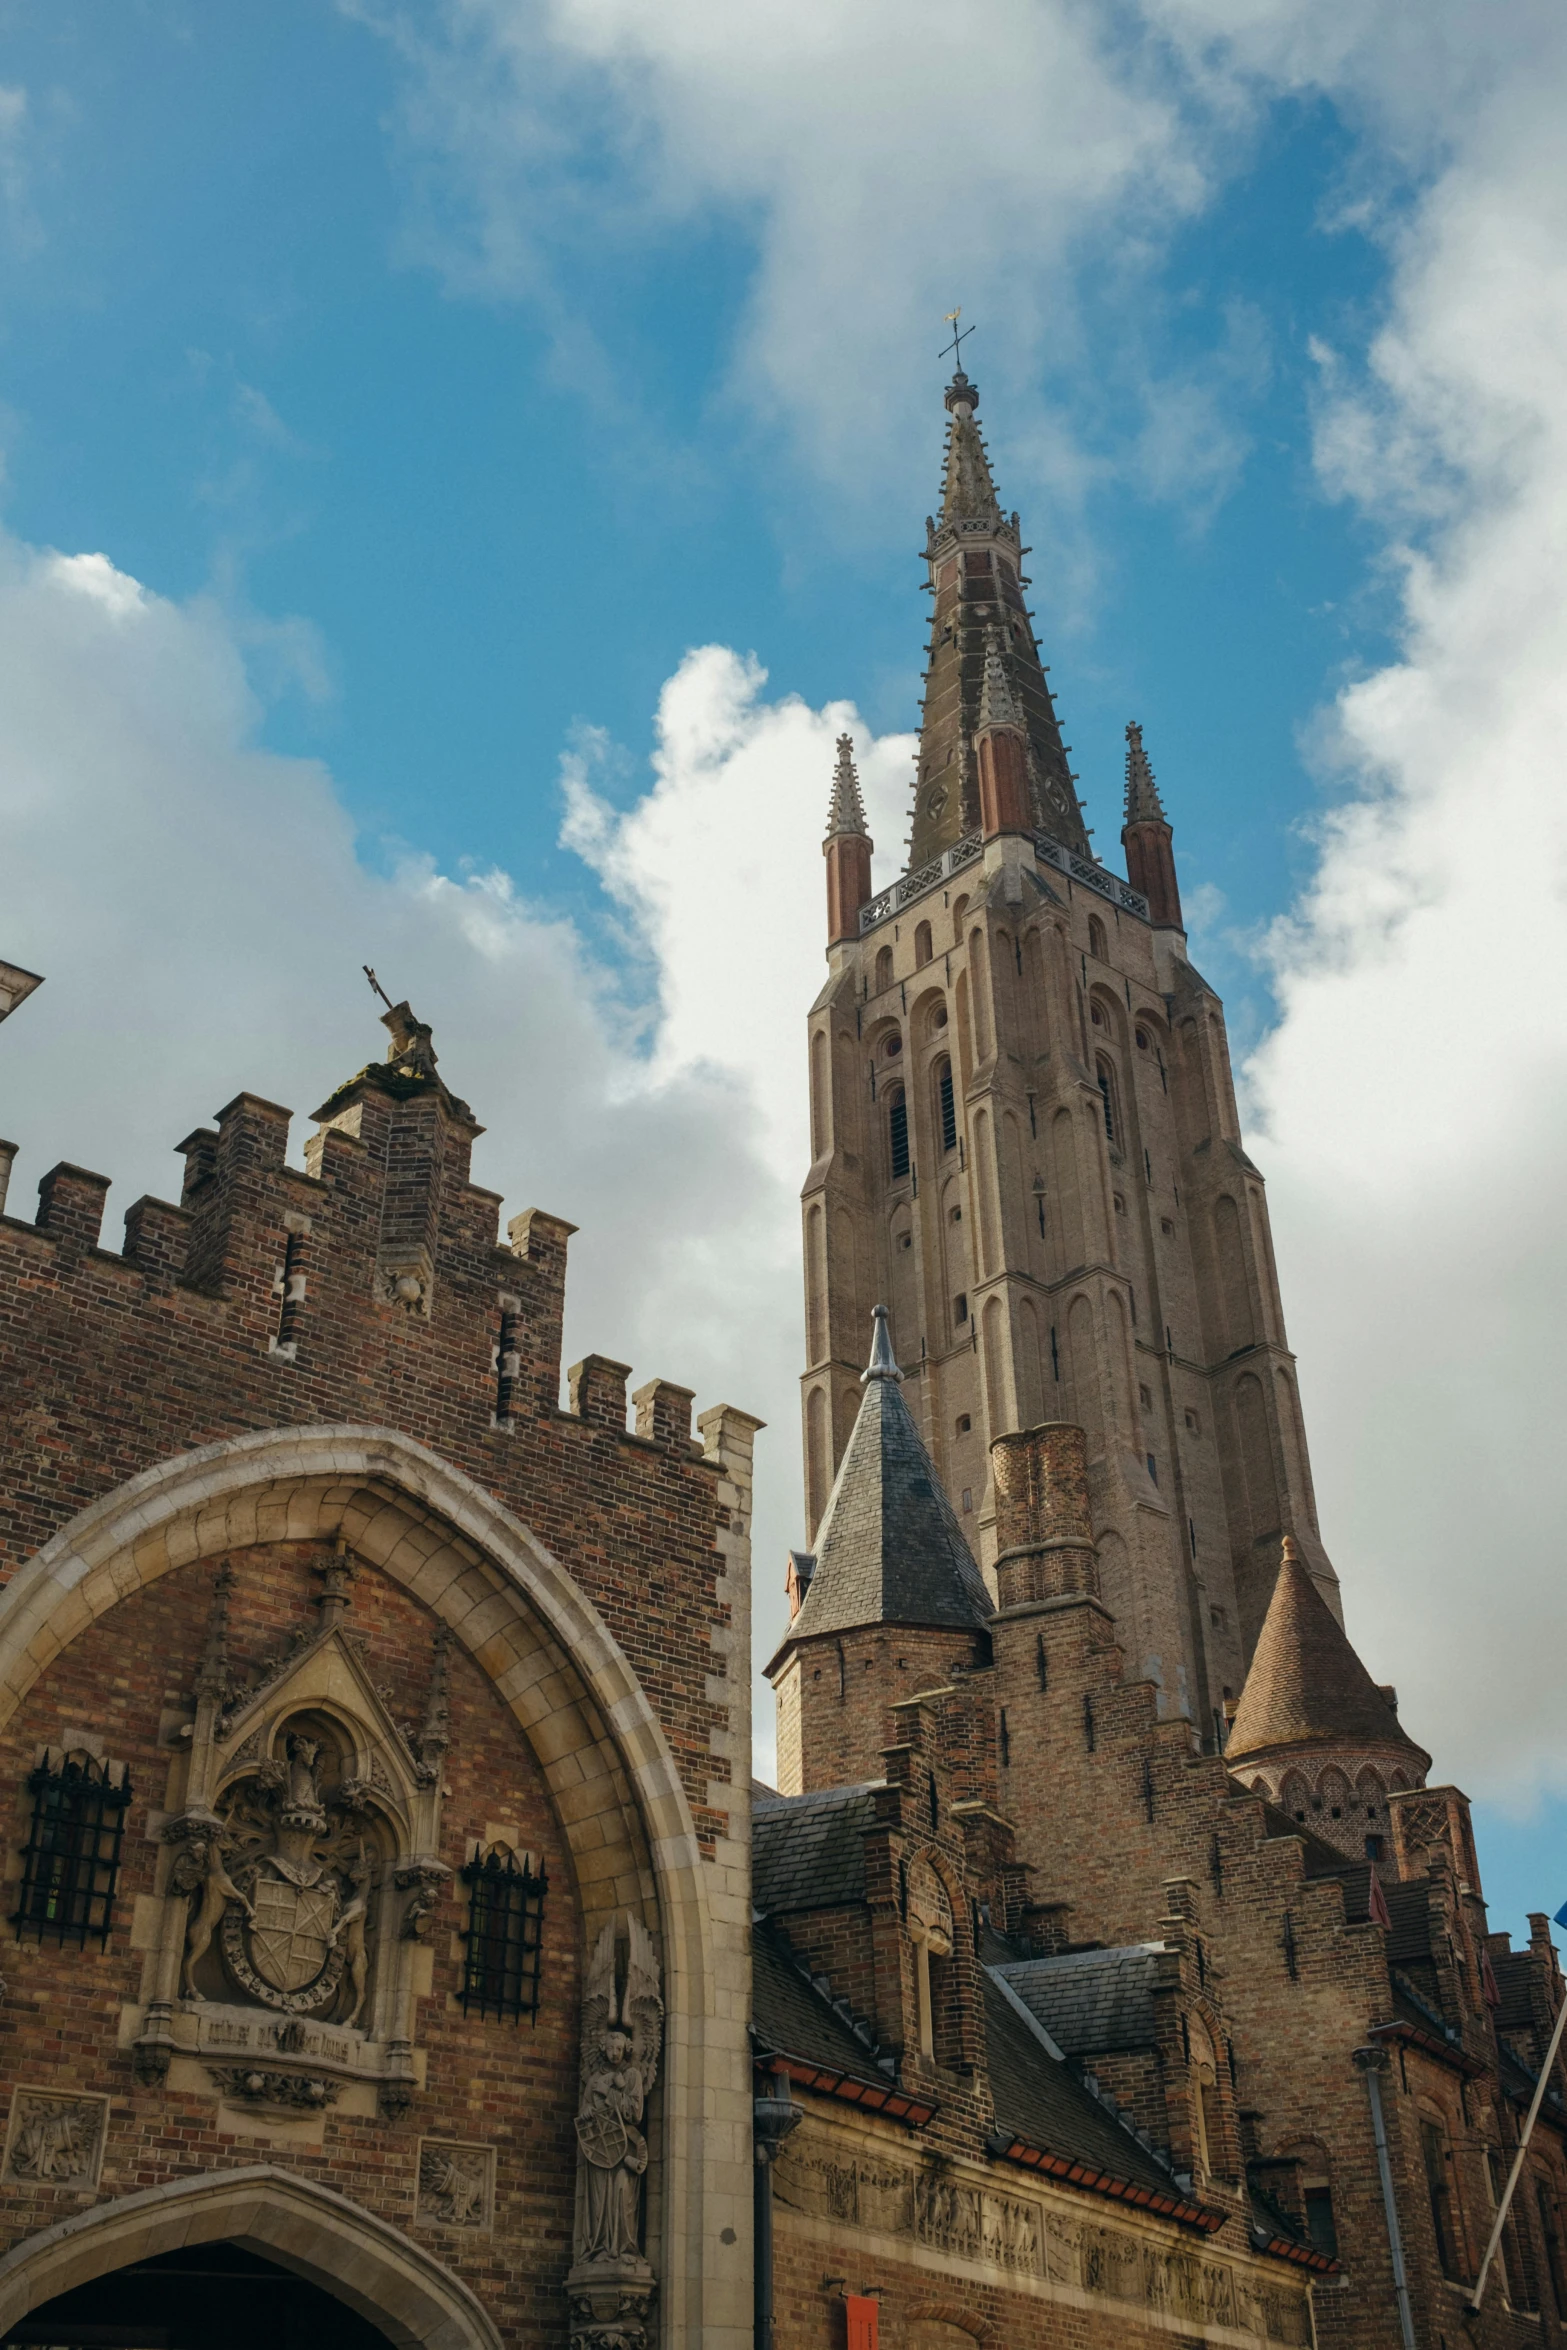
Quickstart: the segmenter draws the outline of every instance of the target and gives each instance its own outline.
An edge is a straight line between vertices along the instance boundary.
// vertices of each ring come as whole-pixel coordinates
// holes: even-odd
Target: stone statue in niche
[[[642,2350],[654,2279],[642,2251],[643,2181],[649,2157],[643,2126],[647,2100],[657,2072],[664,2023],[659,1964],[650,1936],[635,1917],[610,1919],[599,1934],[589,1965],[583,2000],[579,2104],[576,2126],[579,2155],[573,2267],[567,2281],[573,2309],[573,2341],[583,2350]]]

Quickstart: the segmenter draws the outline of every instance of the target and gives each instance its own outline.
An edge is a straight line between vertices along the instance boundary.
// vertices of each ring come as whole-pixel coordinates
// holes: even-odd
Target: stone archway
[[[710,2280],[724,2223],[744,2224],[750,2201],[734,2191],[734,2163],[748,2155],[750,2108],[745,1938],[748,1889],[743,1841],[705,1861],[668,1741],[627,1660],[589,1600],[528,1528],[476,1482],[398,1430],[317,1425],[253,1433],[171,1458],[104,1496],[58,1532],[0,1591],[0,1726],[63,1647],[120,1599],[176,1567],[250,1545],[343,1536],[358,1556],[393,1578],[451,1628],[514,1715],[536,1752],[575,1855],[587,1940],[622,1907],[661,1930],[666,2014],[659,2248],[663,2337],[740,2340],[744,2276]]]
[[[401,2350],[501,2350],[500,2335],[471,2291],[406,2235],[339,2194],[278,2166],[258,2166],[208,2173],[107,2202],[25,2240],[0,2261],[0,2338],[42,2304],[116,2270],[180,2249],[226,2241],[250,2249],[309,2281],[377,2326]]]

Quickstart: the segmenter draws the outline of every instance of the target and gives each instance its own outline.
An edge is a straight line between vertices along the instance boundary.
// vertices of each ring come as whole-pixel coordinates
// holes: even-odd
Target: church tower
[[[868,830],[848,737],[840,741],[826,836],[829,976],[810,1016],[812,1163],[804,1189],[807,1355],[803,1402],[808,1539],[813,1542],[860,1409],[865,1330],[884,1301],[905,1404],[992,1590],[998,1542],[990,1447],[996,1437],[1058,1421],[1084,1428],[1101,1591],[1132,1673],[1156,1682],[1162,1712],[1188,1715],[1211,1742],[1241,1687],[1270,1605],[1283,1532],[1335,1615],[1338,1586],[1319,1539],[1293,1360],[1285,1336],[1262,1178],[1242,1148],[1221,1002],[1188,959],[1169,822],[1138,725],[1127,726],[1122,878],[1095,859],[1029,612],[1018,516],[1002,511],[977,423],[978,387],[959,369],[944,397],[949,419],[940,514],[928,521],[925,558],[933,604],[907,872],[873,895]]]

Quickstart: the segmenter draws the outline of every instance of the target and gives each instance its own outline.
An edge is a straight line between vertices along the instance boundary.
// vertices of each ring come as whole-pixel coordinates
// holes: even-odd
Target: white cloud
[[[173,605],[96,554],[63,558],[0,537],[0,950],[48,981],[2,1032],[5,1134],[21,1144],[10,1210],[27,1215],[37,1176],[64,1158],[115,1178],[105,1244],[134,1197],[178,1186],[173,1144],[242,1088],[294,1106],[296,1151],[314,1105],[384,1043],[359,966],[366,961],[435,1023],[443,1070],[486,1124],[475,1175],[506,1195],[509,1213],[540,1203],[574,1220],[567,1357],[595,1348],[763,1415],[757,1548],[759,1613],[767,1631],[781,1628],[781,1555],[797,1530],[798,1187],[805,1161],[802,1022],[821,975],[825,899],[813,844],[824,818],[838,727],[857,725],[852,710],[766,702],[762,671],[715,647],[691,654],[663,691],[654,789],[623,817],[594,802],[579,759],[571,773],[569,830],[609,885],[647,965],[649,999],[628,995],[623,965],[495,872],[457,881],[414,856],[389,880],[367,872],[325,769],[260,749],[242,642],[213,604]],[[912,745],[863,740],[867,795],[889,839]]]

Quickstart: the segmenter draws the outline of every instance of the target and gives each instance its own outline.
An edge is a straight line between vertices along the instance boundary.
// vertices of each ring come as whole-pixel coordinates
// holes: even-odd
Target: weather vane
[[[372,989],[389,1010],[394,1009],[390,998],[380,984],[374,971],[370,966],[366,965],[362,967]]]
[[[953,341],[938,355],[944,358],[949,354],[953,356],[955,373],[961,371],[961,342],[976,330],[972,327],[965,329],[959,329],[957,323],[961,316],[961,306],[945,316],[945,322],[954,325]]]

